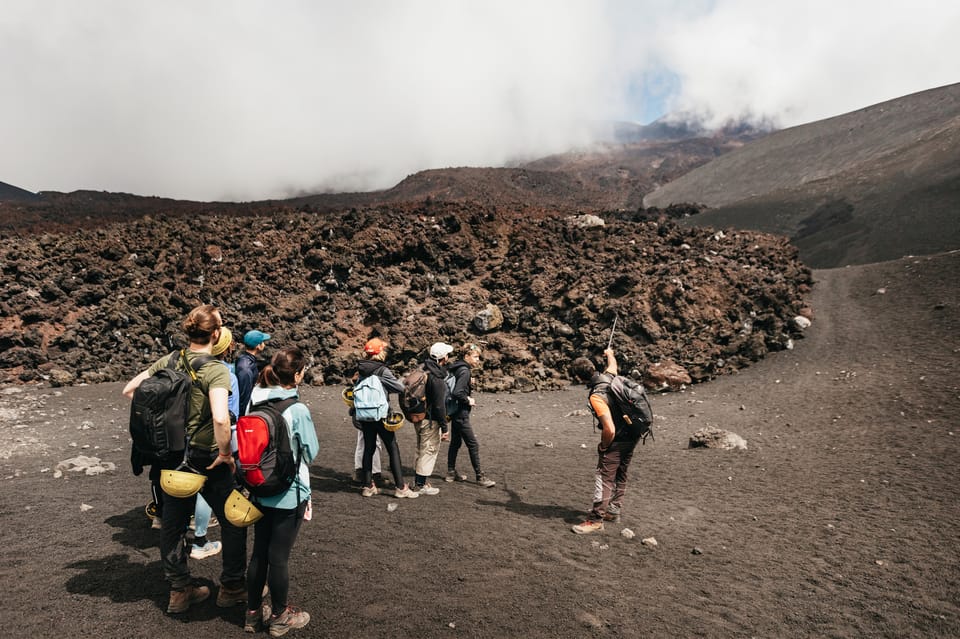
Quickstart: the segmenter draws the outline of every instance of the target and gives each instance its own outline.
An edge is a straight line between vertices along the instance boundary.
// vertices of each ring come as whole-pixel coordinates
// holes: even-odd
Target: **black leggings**
[[[474,470],[477,476],[481,476],[479,445],[470,423],[470,411],[462,410],[451,418],[451,438],[448,450],[447,462],[448,470],[456,469],[456,461],[461,445],[465,444]]]
[[[395,485],[399,491],[405,484],[402,468],[399,448],[396,438],[395,433],[387,430],[382,422],[364,422],[360,422],[364,437],[364,448],[362,460],[362,466],[364,481],[364,486],[370,486],[372,482],[372,462],[374,453],[376,449],[376,437],[381,439],[388,454]]]
[[[306,499],[296,509],[281,509],[259,506],[264,515],[255,525],[253,550],[247,573],[247,610],[258,610],[262,604],[263,585],[269,584],[273,612],[279,614],[286,608],[289,586],[288,559],[299,529],[307,504]]]

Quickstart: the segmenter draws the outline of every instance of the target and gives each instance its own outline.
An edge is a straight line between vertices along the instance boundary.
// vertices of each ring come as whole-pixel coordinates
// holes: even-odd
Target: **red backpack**
[[[260,497],[279,495],[291,486],[299,470],[300,462],[300,446],[294,456],[289,435],[289,429],[282,415],[284,411],[299,400],[295,396],[284,399],[269,399],[252,405],[246,415],[240,417],[237,422],[237,477],[240,483],[254,495]]]

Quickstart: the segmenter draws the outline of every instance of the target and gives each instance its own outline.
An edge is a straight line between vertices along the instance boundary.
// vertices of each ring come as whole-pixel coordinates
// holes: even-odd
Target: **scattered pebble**
[[[81,512],[85,512],[93,509],[94,508],[90,505],[81,502],[80,509]]]
[[[631,539],[635,537],[635,533],[630,529],[629,528],[625,528],[620,532],[621,536],[627,539]]]
[[[643,545],[651,547],[658,547],[658,541],[653,537],[647,537],[649,538],[644,538],[641,542]]]
[[[398,508],[398,504],[392,502],[387,505],[387,511],[389,512],[393,512]]]
[[[702,549],[698,547],[694,547],[691,552],[691,554],[698,555],[702,555],[703,553]]]

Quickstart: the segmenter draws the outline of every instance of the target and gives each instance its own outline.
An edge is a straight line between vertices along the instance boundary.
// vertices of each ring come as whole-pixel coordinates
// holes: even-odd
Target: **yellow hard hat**
[[[341,398],[345,404],[349,407],[353,408],[354,404],[354,397],[352,388],[344,388],[341,394]]]
[[[384,421],[384,426],[388,431],[393,432],[397,431],[404,424],[404,417],[402,413],[394,412],[389,415]]]
[[[206,476],[184,466],[182,466],[175,470],[161,470],[160,484],[163,491],[172,497],[185,498],[191,497],[200,491],[204,485],[206,480]],[[186,467],[188,470],[181,470]]]
[[[224,506],[225,515],[228,521],[235,526],[240,527],[247,527],[262,518],[263,514],[253,503],[238,490],[234,489],[229,495]]]

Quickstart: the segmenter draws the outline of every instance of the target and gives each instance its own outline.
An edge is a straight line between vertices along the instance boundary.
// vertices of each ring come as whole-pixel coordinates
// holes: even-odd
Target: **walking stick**
[[[614,334],[618,318],[618,313],[617,311],[614,321],[612,325],[611,332],[608,342],[607,350],[611,349]]]

